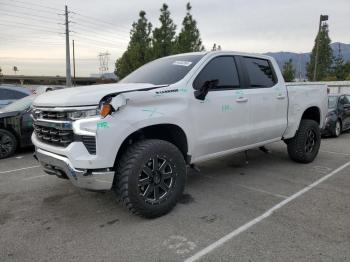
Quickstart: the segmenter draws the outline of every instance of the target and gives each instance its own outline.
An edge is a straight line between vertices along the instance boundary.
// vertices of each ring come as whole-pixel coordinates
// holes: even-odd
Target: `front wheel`
[[[116,172],[117,179],[115,188],[124,205],[133,213],[150,218],[158,217],[167,213],[174,207],[181,196],[184,189],[186,178],[186,164],[183,156],[177,147],[167,141],[150,139],[137,142],[129,147],[123,155],[117,165]]]
[[[304,163],[309,163],[313,161],[317,155],[319,151],[321,140],[321,136],[319,126],[317,122],[313,120],[303,119],[300,124],[299,128],[296,134],[293,138],[288,141],[287,146],[289,157],[293,160],[297,162]]]
[[[16,150],[17,146],[17,140],[15,136],[13,134],[6,130],[2,129],[0,129],[0,159],[2,159],[10,156],[14,154]]]

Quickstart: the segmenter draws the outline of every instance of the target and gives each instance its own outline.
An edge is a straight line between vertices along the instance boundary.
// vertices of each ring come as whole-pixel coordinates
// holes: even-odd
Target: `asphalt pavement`
[[[180,202],[171,213],[160,218],[150,220],[131,215],[119,203],[113,192],[100,193],[81,190],[71,185],[69,181],[45,174],[32,157],[32,149],[22,150],[14,157],[0,161],[0,261],[186,261],[350,261],[350,193],[348,189],[350,185],[350,132],[336,139],[328,138],[323,140],[320,153],[312,164],[299,164],[289,160],[284,142],[275,143],[268,146],[269,154],[256,150],[248,150],[248,164],[242,153],[199,164],[200,171],[190,170],[185,193]]]

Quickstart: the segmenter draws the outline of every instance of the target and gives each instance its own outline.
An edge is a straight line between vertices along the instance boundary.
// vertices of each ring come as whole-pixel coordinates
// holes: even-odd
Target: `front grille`
[[[83,143],[87,149],[90,154],[95,155],[96,153],[96,141],[94,136],[81,136],[81,139]]]
[[[47,111],[41,111],[41,117],[42,119],[55,120],[59,120],[63,121],[68,120],[68,112],[63,112]]]
[[[39,126],[41,125],[34,124],[34,132],[38,139],[46,143],[53,144],[60,146],[66,147],[67,146],[72,142],[74,141],[74,134],[72,130],[63,130],[57,129],[53,127]]]

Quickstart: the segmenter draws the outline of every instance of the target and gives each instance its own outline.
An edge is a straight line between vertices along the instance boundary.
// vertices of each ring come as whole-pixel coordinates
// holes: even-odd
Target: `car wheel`
[[[339,137],[341,133],[342,127],[341,123],[338,119],[332,131],[332,136],[335,137]]]
[[[293,138],[289,140],[287,145],[288,153],[291,159],[297,162],[304,163],[309,163],[313,161],[317,155],[320,147],[321,139],[320,131],[318,123],[315,121],[306,119],[301,121],[299,128],[296,134]]]
[[[2,129],[0,129],[0,159],[2,159],[10,156],[14,154],[16,150],[17,146],[17,140],[15,136],[13,134],[6,130]]]
[[[149,218],[159,217],[169,212],[176,204],[183,192],[186,180],[186,164],[183,155],[177,147],[165,140],[144,140],[137,142],[129,147],[123,155],[117,164],[115,188],[124,205],[133,213]]]

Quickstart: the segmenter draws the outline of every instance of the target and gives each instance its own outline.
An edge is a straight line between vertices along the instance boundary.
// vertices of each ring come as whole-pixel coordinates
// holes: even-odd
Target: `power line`
[[[32,3],[22,1],[16,0],[12,0],[9,2],[14,2],[26,5],[32,6],[36,6],[40,8],[49,9],[57,11],[63,11],[63,9],[60,9],[51,7],[44,5]]]
[[[31,27],[47,30],[55,30],[59,28],[56,28],[48,27],[44,26],[30,25],[29,25],[25,23],[9,21],[4,20],[0,19],[0,22],[8,23],[16,25],[19,25],[27,27]]]
[[[26,30],[39,31],[52,33],[57,34],[62,34],[59,32],[51,31],[49,30],[41,29],[30,27],[26,27],[22,25],[18,25],[15,23],[9,24],[5,24],[0,21],[0,26],[6,26],[7,28],[10,27],[15,27]]]
[[[114,28],[116,27],[116,25],[110,22],[105,21],[100,19],[85,15],[83,15],[77,12],[73,11],[71,11],[72,13],[77,15],[81,17],[80,19],[84,19],[94,21],[96,23],[104,24],[106,27],[106,25],[110,26]],[[125,30],[129,30],[127,28],[123,26],[120,26],[118,27],[125,28]]]
[[[117,38],[118,39],[124,42],[127,42],[128,40],[128,39],[117,36],[102,36],[101,32],[95,31],[96,30],[91,30],[81,29],[84,28],[78,25],[74,25],[73,23],[73,28],[76,33],[79,33],[79,31],[86,32],[91,34],[95,33],[95,35],[98,35],[98,39],[101,39],[110,42],[115,42]],[[75,26],[79,27],[81,28],[75,28]],[[100,37],[101,36],[103,37]]]
[[[91,38],[87,36],[83,35],[85,36],[81,36],[81,35],[77,33],[73,33],[73,36],[79,38],[86,39],[88,41],[98,42],[106,45],[110,45],[112,46],[114,45],[119,43],[117,42],[113,43],[110,41],[99,40],[98,38]]]
[[[11,17],[16,17],[21,19],[25,19],[25,20],[27,19],[36,21],[43,22],[51,24],[56,24],[56,25],[59,23],[50,21],[43,19],[38,18],[34,18],[19,16],[15,15],[11,14],[11,15],[6,13],[4,14],[3,15]],[[2,12],[0,9],[0,13]]]
[[[25,6],[16,5],[11,3],[5,3],[3,4],[8,5],[10,6],[24,9],[29,10],[31,10],[37,12],[42,12],[49,13],[57,15],[58,13],[50,11],[42,10],[40,10],[32,8]]]
[[[54,19],[51,17],[41,16],[36,14],[34,15],[29,14],[22,12],[18,12],[17,10],[15,11],[11,10],[11,11],[4,10],[0,10],[2,12],[6,14],[12,14],[10,13],[18,14],[31,17],[36,18],[40,18],[50,21],[55,21],[57,22],[62,20],[57,17],[56,19]]]
[[[85,24],[89,27],[92,27],[98,30],[101,30],[102,27],[103,31],[108,31],[112,33],[119,34],[123,33],[121,34],[129,35],[130,31],[125,29],[119,28],[116,26],[113,27],[113,29],[104,25],[99,24],[91,22],[91,21],[86,20],[82,20],[81,18],[73,16],[74,21],[77,23],[81,24]]]

